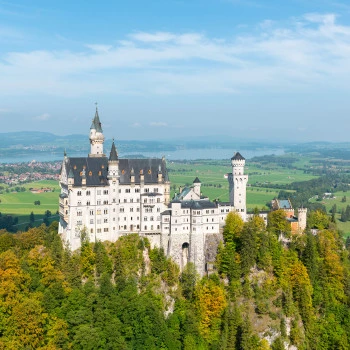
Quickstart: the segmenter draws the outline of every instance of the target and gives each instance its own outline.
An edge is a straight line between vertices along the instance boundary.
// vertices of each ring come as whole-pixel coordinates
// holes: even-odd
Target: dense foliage
[[[326,215],[321,212],[311,214],[312,226],[318,228],[317,235],[307,234],[300,236],[291,235],[282,216],[271,213],[268,228],[258,216],[245,223],[235,213],[229,213],[223,235],[225,241],[219,246],[216,265],[217,272],[208,277],[199,278],[190,262],[183,272],[159,249],[150,247],[148,240],[135,234],[122,237],[115,243],[90,243],[83,231],[81,249],[73,253],[62,245],[55,223],[14,235],[4,230],[0,232],[0,349],[182,349],[187,350],[204,349],[283,349],[285,344],[294,345],[299,349],[348,349],[350,345],[350,326],[349,293],[350,277],[349,254],[335,228]]]

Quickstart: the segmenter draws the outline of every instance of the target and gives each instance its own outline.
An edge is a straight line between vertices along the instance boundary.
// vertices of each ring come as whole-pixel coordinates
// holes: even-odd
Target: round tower
[[[103,152],[104,137],[102,128],[98,113],[98,110],[96,106],[96,112],[90,128],[90,152],[89,157],[100,157],[105,156]]]
[[[305,208],[301,207],[303,208],[298,208],[298,221],[299,231],[302,232],[305,230],[307,223],[307,208]]]
[[[246,221],[246,187],[248,180],[248,175],[244,175],[245,158],[237,151],[231,159],[232,170],[232,174],[229,178],[230,186],[230,201],[233,206],[235,211],[240,214],[243,220]]]

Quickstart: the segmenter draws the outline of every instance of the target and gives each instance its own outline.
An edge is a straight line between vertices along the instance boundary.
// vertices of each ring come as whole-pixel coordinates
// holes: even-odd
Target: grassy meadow
[[[54,219],[59,218],[55,214],[58,209],[58,205],[59,185],[57,181],[51,180],[43,180],[19,185],[27,190],[24,192],[8,192],[4,191],[0,196],[1,203],[0,204],[0,211],[4,216],[6,214],[15,216],[19,218],[19,229],[24,229],[25,225],[29,222],[29,216],[32,211],[34,213],[36,222],[40,224],[46,210],[50,210]],[[33,193],[28,190],[31,188],[45,188],[47,187],[53,189],[53,192],[37,193]],[[34,201],[40,201],[40,205],[34,205]]]
[[[229,188],[226,174],[232,172],[230,161],[224,160],[202,160],[195,162],[168,162],[169,175],[171,183],[171,196],[179,192],[180,188],[187,185],[191,185],[197,176],[202,183],[202,191],[203,195],[207,196],[212,200],[217,199],[224,202],[229,200]],[[59,183],[53,180],[44,180],[20,185],[20,187],[26,187],[26,192],[9,192],[3,191],[0,195],[0,212],[3,214],[11,214],[19,217],[19,223],[23,226],[28,223],[30,213],[33,212],[39,224],[46,210],[50,210],[54,219],[59,218],[55,215],[58,207]],[[279,189],[278,185],[282,185],[296,181],[306,181],[316,177],[309,174],[305,174],[302,168],[294,169],[290,169],[274,164],[266,164],[262,165],[257,163],[246,161],[246,172],[249,176],[247,191],[247,208],[251,210],[255,208],[266,209],[266,204],[278,195]],[[350,191],[348,192],[337,192],[334,199],[327,199],[322,201],[328,212],[336,203],[338,212],[337,216],[338,226],[346,235],[350,235],[350,222],[343,223],[339,221],[341,209],[346,207],[350,202]],[[43,188],[48,187],[54,190],[53,192],[41,193],[30,193],[29,188]],[[299,165],[307,166],[307,160],[300,158]],[[344,203],[340,201],[344,195],[347,197],[348,201]],[[270,188],[264,187],[264,184],[269,185],[274,184],[276,188]],[[41,205],[34,205],[34,201],[40,201]]]

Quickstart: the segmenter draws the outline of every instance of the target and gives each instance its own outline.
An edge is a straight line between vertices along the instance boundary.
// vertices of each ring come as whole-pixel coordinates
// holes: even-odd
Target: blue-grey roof
[[[181,192],[174,197],[174,201],[175,200],[181,201],[191,190],[191,188],[189,187],[185,187]]]
[[[278,204],[279,208],[284,209],[293,209],[291,204],[289,200],[278,200]]]
[[[111,149],[110,154],[109,160],[112,161],[116,161],[118,160],[118,156],[115,145],[114,140],[113,140]]]
[[[237,151],[231,159],[232,160],[245,160],[245,158],[238,152]]]
[[[103,132],[102,129],[101,123],[99,118],[98,111],[97,107],[96,106],[96,110],[94,118],[92,122],[92,124],[90,128],[91,129],[95,129],[97,133],[98,132],[102,133]]]
[[[104,186],[108,185],[108,181],[107,177],[108,173],[108,157],[78,157],[76,158],[68,158],[66,164],[67,170],[69,177],[74,178],[74,186],[82,186],[82,181],[83,169],[85,170],[86,182],[86,186]],[[119,159],[119,164],[120,184],[130,184],[132,169],[134,170],[135,184],[140,183],[140,172],[142,172],[144,176],[144,184],[154,184],[158,183],[158,177],[159,167],[160,167],[164,181],[168,178],[167,170],[165,165],[165,161],[161,159]]]

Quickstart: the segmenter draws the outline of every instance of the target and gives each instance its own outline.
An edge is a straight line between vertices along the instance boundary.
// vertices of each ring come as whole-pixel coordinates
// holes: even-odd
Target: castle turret
[[[231,157],[232,173],[229,177],[230,187],[230,201],[233,206],[235,211],[239,213],[244,220],[246,220],[246,187],[248,180],[248,175],[244,175],[245,159],[239,152],[236,152],[232,158]]]
[[[118,223],[119,211],[119,159],[113,138],[110,154],[108,161],[108,174],[107,176],[109,184],[109,201],[110,205],[109,214],[109,222],[113,223],[109,229],[109,233],[105,235],[107,239],[113,242],[117,240],[119,236],[119,227]]]
[[[114,141],[114,139],[112,143],[109,159],[108,162],[108,179],[114,181],[116,181],[119,177],[119,160],[117,152]]]
[[[92,122],[92,124],[90,128],[90,145],[91,145],[89,157],[101,157],[105,156],[103,153],[104,136],[101,124],[98,113],[98,110],[96,106],[96,109],[95,116]]]
[[[200,197],[201,195],[201,182],[197,176],[193,182],[193,189],[194,193]]]
[[[307,208],[305,208],[301,207],[303,208],[298,208],[298,221],[299,231],[302,232],[305,230],[307,223]]]

